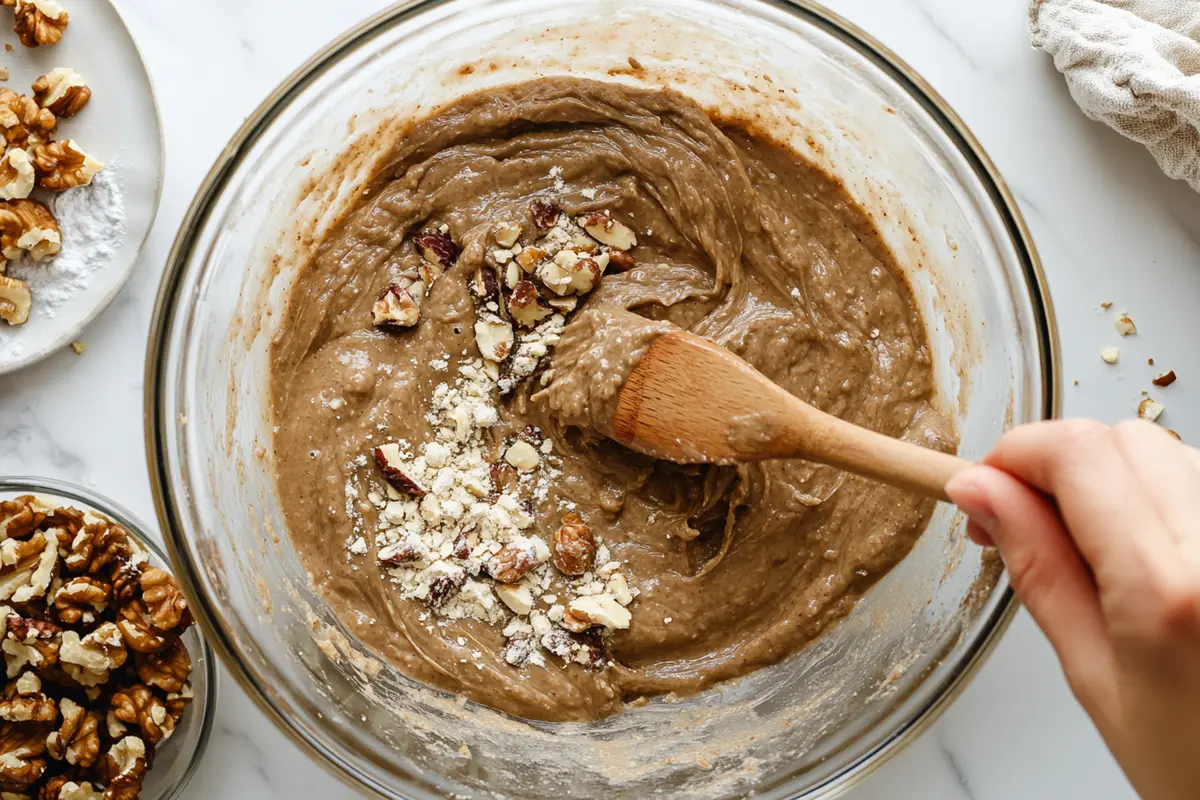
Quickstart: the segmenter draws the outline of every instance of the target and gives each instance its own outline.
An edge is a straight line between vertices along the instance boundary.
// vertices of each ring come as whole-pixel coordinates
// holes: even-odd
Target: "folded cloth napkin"
[[[1030,0],[1030,20],[1033,44],[1051,55],[1058,70],[1064,74],[1073,97],[1088,117],[1101,121],[1148,148],[1168,175],[1184,180],[1200,192],[1200,0]]]

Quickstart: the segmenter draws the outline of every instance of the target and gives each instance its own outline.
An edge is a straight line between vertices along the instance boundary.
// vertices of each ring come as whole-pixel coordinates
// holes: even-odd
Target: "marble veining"
[[[1151,374],[1146,358],[1180,373],[1179,383],[1159,395],[1168,408],[1164,420],[1190,441],[1200,441],[1200,390],[1200,359],[1193,345],[1200,331],[1194,298],[1200,298],[1200,197],[1162,175],[1146,152],[1079,114],[1048,58],[1028,46],[1025,0],[970,4],[955,0],[829,0],[829,5],[886,43],[940,91],[970,126],[1013,187],[1039,245],[1057,308],[1063,347],[1066,413],[1115,420],[1130,415]],[[117,499],[146,520],[154,517],[143,448],[142,381],[146,333],[162,264],[193,194],[226,140],[269,91],[332,36],[386,6],[386,0],[293,0],[284,8],[274,0],[216,0],[164,3],[159,0],[115,0],[141,48],[158,93],[167,145],[165,186],[159,216],[134,275],[116,302],[84,333],[85,355],[66,351],[0,381],[0,474],[39,474],[83,483]],[[1052,651],[1024,612],[972,684],[932,728],[851,792],[853,800],[908,798],[991,800],[1087,797],[1096,800],[1125,800],[1134,796],[1060,675]],[[225,675],[211,745],[185,798],[341,798],[355,795],[289,741]],[[1097,351],[1116,340],[1111,324],[1094,309],[1106,299],[1129,311],[1141,333],[1121,342],[1123,361],[1115,368],[1101,363]]]

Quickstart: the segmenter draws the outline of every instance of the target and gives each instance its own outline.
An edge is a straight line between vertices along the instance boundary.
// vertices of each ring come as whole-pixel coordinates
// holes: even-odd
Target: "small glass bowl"
[[[140,796],[142,800],[168,800],[180,796],[193,775],[209,740],[217,692],[216,662],[207,643],[200,635],[198,626],[192,625],[182,637],[193,663],[191,678],[194,698],[171,737],[156,748],[154,766],[149,769]],[[148,553],[150,565],[174,572],[161,547],[149,537],[147,526],[128,510],[107,498],[81,487],[53,479],[26,477],[0,477],[0,501],[32,494],[56,504],[72,506],[99,514],[124,527]]]

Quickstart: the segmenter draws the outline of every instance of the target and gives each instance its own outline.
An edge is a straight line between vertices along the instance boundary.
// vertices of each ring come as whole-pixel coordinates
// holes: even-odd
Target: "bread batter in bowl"
[[[550,720],[597,720],[648,694],[688,694],[783,659],[847,614],[866,589],[905,556],[930,519],[932,502],[800,460],[701,468],[652,461],[600,437],[593,422],[639,338],[612,325],[604,310],[622,308],[691,330],[727,347],[806,402],[858,424],[948,450],[955,442],[931,404],[936,392],[923,325],[900,270],[868,218],[834,179],[735,121],[715,120],[681,94],[563,78],[540,80],[465,98],[410,126],[356,208],[326,240],[294,285],[271,355],[275,472],[291,536],[321,593],[356,636],[410,676],[522,717]],[[561,558],[584,529],[584,573]],[[429,497],[449,498],[459,506],[431,511]],[[538,296],[522,304],[519,283],[533,284]],[[456,414],[470,406],[464,432],[454,430]],[[451,496],[459,489],[477,494],[469,505]],[[438,494],[443,471],[459,482]],[[491,531],[499,507],[506,523]]]

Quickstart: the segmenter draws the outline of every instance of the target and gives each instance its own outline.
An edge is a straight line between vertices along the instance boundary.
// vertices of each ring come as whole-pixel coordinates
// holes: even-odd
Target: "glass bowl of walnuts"
[[[215,697],[215,664],[162,551],[147,535],[145,526],[120,505],[80,487],[48,479],[0,477],[0,647],[6,668],[0,698],[0,791],[33,800],[162,800],[177,796],[189,780],[208,740]]]

